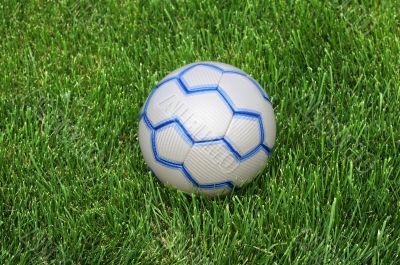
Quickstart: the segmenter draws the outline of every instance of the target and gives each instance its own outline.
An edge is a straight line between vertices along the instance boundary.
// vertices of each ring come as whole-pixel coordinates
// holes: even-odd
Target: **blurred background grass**
[[[184,263],[217,264],[301,264],[313,262],[319,264],[400,264],[400,241],[400,181],[399,134],[400,76],[399,1],[393,1],[256,1],[59,1],[8,1],[0,4],[0,263],[107,263],[180,264]],[[223,61],[243,69],[260,82],[272,99],[277,117],[278,135],[274,153],[263,173],[245,189],[228,197],[214,200],[188,196],[161,186],[149,172],[141,156],[137,139],[137,121],[140,109],[151,89],[168,72],[187,63],[202,60]]]

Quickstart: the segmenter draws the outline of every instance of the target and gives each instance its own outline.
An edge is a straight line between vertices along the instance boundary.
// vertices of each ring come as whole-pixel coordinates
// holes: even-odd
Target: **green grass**
[[[26,2],[8,0],[0,2],[0,264],[51,263],[234,264],[400,264],[400,28],[400,1],[334,1],[327,3],[316,1],[255,2],[249,1],[123,1],[61,1],[57,4],[39,0]],[[212,199],[186,195],[161,186],[149,172],[141,156],[137,139],[139,111],[152,87],[168,72],[187,63],[201,60],[223,61],[243,69],[260,82],[272,99],[277,117],[278,135],[274,153],[263,173],[245,189],[224,198]]]

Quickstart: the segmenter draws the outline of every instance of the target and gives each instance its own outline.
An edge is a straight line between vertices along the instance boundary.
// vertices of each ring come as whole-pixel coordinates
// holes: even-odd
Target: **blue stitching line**
[[[175,80],[177,81],[179,86],[182,88],[186,95],[187,94],[201,93],[206,92],[213,91],[217,92],[217,87],[215,86],[208,86],[200,88],[193,90],[189,90],[185,84],[184,84],[180,78],[176,78]]]
[[[203,144],[221,141],[225,144],[238,161],[242,161],[252,156],[261,149],[269,156],[272,154],[271,148],[264,144],[264,132],[261,114],[246,110],[236,110],[233,108],[234,104],[226,94],[219,86],[200,87],[190,91],[181,79],[181,76],[191,69],[197,66],[206,66],[222,72],[222,74],[227,73],[237,74],[248,78],[257,88],[265,99],[269,102],[271,101],[256,81],[244,73],[230,70],[226,71],[219,67],[211,64],[199,63],[188,67],[179,73],[177,76],[169,78],[159,83],[151,92],[146,101],[143,112],[140,116],[151,130],[152,151],[156,160],[157,161],[166,166],[174,168],[181,169],[188,180],[197,187],[207,189],[224,187],[235,188],[234,184],[230,181],[212,184],[199,184],[190,174],[183,164],[179,164],[163,159],[159,157],[156,149],[155,138],[156,131],[174,123],[178,125],[177,128],[183,132],[183,133],[192,144]],[[234,115],[248,116],[257,119],[259,123],[261,136],[260,134],[261,143],[258,146],[248,153],[242,156],[232,145],[226,138],[219,138],[207,140],[195,141],[191,135],[177,118],[170,119],[161,123],[154,127],[153,126],[147,116],[147,110],[150,99],[156,90],[164,84],[175,79],[178,83],[180,88],[187,94],[215,91],[219,94],[231,110]]]
[[[264,148],[268,156],[272,155],[271,149],[266,146],[261,144],[264,142],[264,131],[262,118],[260,113],[254,111],[250,111],[245,109],[239,109],[235,110],[234,106],[235,106],[231,99],[229,97],[219,86],[215,87],[207,87],[204,89],[189,90],[179,77],[182,73],[191,69],[196,66],[201,65],[209,66],[212,68],[221,69],[218,67],[213,65],[203,64],[195,64],[182,71],[178,76],[177,81],[180,86],[186,94],[190,94],[206,92],[211,91],[216,91],[232,112],[234,117],[236,115],[248,116],[253,117],[258,119],[260,126],[260,145],[267,147],[268,148]],[[193,143],[199,143],[203,141],[196,141],[191,137],[190,133],[186,134],[191,138]],[[237,153],[236,149],[232,149],[233,151]],[[185,127],[181,124],[180,124],[183,129]],[[211,141],[209,140],[204,140],[204,142]],[[244,76],[244,74],[240,74]],[[185,130],[187,133],[186,129]],[[214,139],[217,140],[219,139]]]
[[[179,73],[176,77],[179,79],[181,79],[183,75],[191,69],[198,66],[205,66],[216,70],[221,72],[223,75],[224,73],[231,74],[236,74],[244,77],[251,81],[254,84],[261,94],[263,98],[270,102],[270,99],[265,92],[258,83],[258,82],[248,75],[246,73],[233,70],[225,70],[215,65],[210,64],[206,63],[198,63],[190,66],[185,69]],[[201,87],[193,89],[195,90],[202,89],[200,88]]]
[[[190,133],[179,120],[180,119],[174,118],[164,121],[156,126],[152,126],[150,121],[145,113],[143,113],[143,117],[147,125],[152,129],[156,132],[161,130],[172,125],[176,125],[176,127],[183,135],[185,140],[191,145],[196,144],[207,144],[217,142],[223,142],[229,150],[231,152],[234,154],[236,159],[240,162],[245,160],[250,157],[254,154],[258,152],[261,148],[265,149],[267,155],[270,156],[271,152],[270,148],[263,144],[263,137],[260,138],[260,142],[253,150],[246,154],[242,155],[234,148],[233,144],[229,142],[229,140],[224,137],[205,140],[195,140]],[[260,122],[257,116],[253,113],[250,115],[242,113],[238,113],[237,115],[246,116],[255,116],[258,122]],[[261,135],[263,133],[262,124],[259,123]]]
[[[180,130],[184,137],[190,144],[194,144],[194,141],[191,135],[190,134],[183,125],[177,118],[175,118],[173,119],[167,120],[154,127],[154,129],[155,131],[164,129],[165,128],[173,124],[175,125],[175,124],[177,125],[177,129]]]
[[[227,187],[234,189],[235,185],[230,181],[212,184],[200,184],[193,178],[189,172],[183,164],[184,163],[177,163],[166,160],[159,157],[156,147],[155,138],[156,140],[156,129],[152,127],[152,126],[146,114],[144,112],[141,116],[141,119],[143,119],[146,125],[151,131],[151,144],[153,153],[155,160],[164,165],[165,166],[176,169],[180,169],[181,171],[188,180],[195,186],[199,188],[208,189],[220,188]],[[163,126],[165,127],[177,121],[172,121]]]
[[[222,72],[224,73],[231,74],[235,74],[240,75],[246,78],[252,82],[254,84],[261,94],[263,98],[269,102],[270,102],[270,99],[265,92],[258,83],[258,82],[253,79],[253,78],[248,75],[247,74],[236,71],[231,70],[227,70],[227,71]]]
[[[252,117],[257,118],[260,126],[260,144],[264,143],[264,131],[263,122],[261,114],[255,111],[251,111],[243,109],[241,109],[235,110],[233,106],[234,106],[234,104],[226,94],[225,92],[218,87],[218,91],[221,95],[223,99],[230,108],[233,113],[233,115],[237,115],[248,116]],[[269,151],[272,150],[268,148],[268,149]],[[270,154],[272,153],[268,152],[270,156]]]

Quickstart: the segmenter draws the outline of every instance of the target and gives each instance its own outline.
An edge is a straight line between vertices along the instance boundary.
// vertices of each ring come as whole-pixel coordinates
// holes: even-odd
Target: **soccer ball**
[[[172,72],[157,84],[149,96],[141,112],[139,126],[139,137],[140,147],[144,158],[150,168],[160,181],[188,193],[201,193],[211,196],[225,194],[236,188],[241,187],[250,181],[264,168],[267,159],[271,154],[275,140],[276,130],[274,111],[269,98],[258,83],[243,71],[230,65],[218,62],[199,62],[186,65]]]

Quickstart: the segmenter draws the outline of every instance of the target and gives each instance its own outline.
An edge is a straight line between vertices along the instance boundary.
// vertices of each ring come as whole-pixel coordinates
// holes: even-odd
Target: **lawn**
[[[5,0],[0,3],[0,264],[36,264],[41,263],[92,264],[128,263],[133,264],[400,264],[400,1],[253,1],[59,1],[21,1]],[[244,189],[222,198],[214,199],[187,195],[159,185],[144,163],[138,144],[138,119],[142,105],[152,88],[169,72],[187,63],[206,60],[222,61],[243,69],[260,82],[271,98],[277,119],[277,142],[265,170]]]

